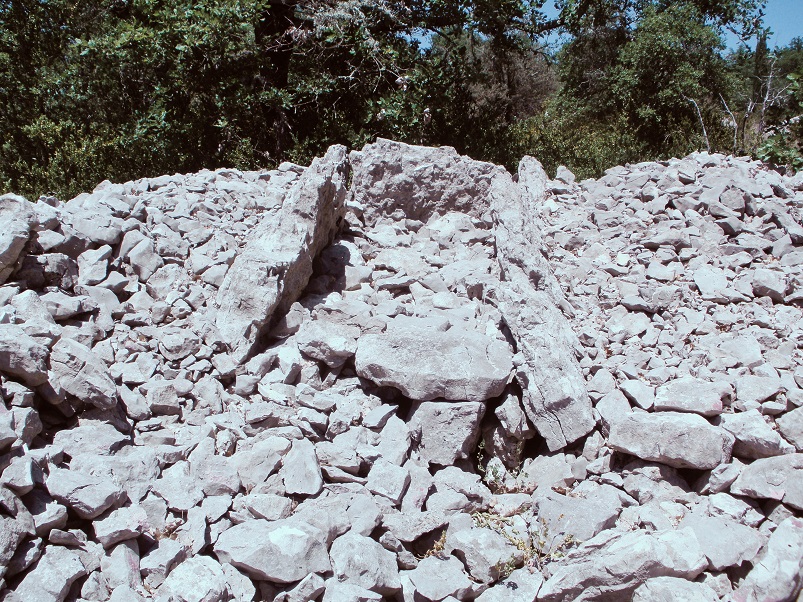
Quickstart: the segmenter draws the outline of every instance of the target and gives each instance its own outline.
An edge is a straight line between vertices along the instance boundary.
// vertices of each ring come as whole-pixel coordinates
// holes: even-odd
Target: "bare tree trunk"
[[[703,118],[698,104],[695,100],[689,97],[685,97],[687,101],[693,104],[695,108],[701,125],[703,137],[706,145],[707,152],[711,151],[710,141],[709,140]]]

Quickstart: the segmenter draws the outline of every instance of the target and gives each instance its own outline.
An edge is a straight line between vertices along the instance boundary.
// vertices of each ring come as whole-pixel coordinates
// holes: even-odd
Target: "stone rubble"
[[[601,179],[578,182],[565,167],[551,181],[535,158],[524,158],[517,173],[438,149],[380,140],[356,152],[337,145],[307,168],[287,163],[272,171],[217,170],[101,185],[73,200],[0,198],[0,484],[0,599],[11,601],[411,601],[660,600],[799,601],[803,569],[803,184],[748,159],[700,153],[681,159],[611,168]]]

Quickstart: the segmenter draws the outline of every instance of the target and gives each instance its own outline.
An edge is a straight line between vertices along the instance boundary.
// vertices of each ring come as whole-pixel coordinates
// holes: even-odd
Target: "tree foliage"
[[[424,144],[449,144],[476,157],[514,165],[523,152],[544,152],[552,163],[576,161],[590,172],[614,160],[685,149],[700,142],[698,117],[687,97],[702,107],[702,122],[712,122],[718,95],[728,90],[718,34],[722,27],[736,28],[750,36],[761,20],[759,0],[556,0],[557,13],[544,11],[544,0],[77,0],[0,0],[0,102],[6,109],[0,113],[0,188],[32,195],[51,191],[67,197],[106,178],[121,180],[162,173],[221,166],[268,167],[286,159],[305,163],[335,141],[358,147],[379,135]],[[547,45],[545,36],[553,32],[569,43],[559,52]]]

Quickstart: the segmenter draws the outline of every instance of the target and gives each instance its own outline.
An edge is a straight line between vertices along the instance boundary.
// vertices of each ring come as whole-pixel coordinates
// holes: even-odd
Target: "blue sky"
[[[787,45],[795,37],[803,37],[803,0],[768,0],[766,10],[765,24],[771,28],[773,35],[769,42],[770,47]]]

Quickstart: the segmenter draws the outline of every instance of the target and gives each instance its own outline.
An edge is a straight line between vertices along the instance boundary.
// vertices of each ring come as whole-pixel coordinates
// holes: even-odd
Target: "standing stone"
[[[29,239],[31,231],[39,224],[34,207],[31,203],[22,197],[12,194],[0,195],[0,284],[4,283],[14,270],[21,253]]]
[[[323,482],[320,468],[313,443],[305,438],[294,441],[290,450],[284,457],[282,467],[279,473],[283,480],[288,494],[315,495],[320,492]]]
[[[216,317],[216,325],[222,336],[239,357],[245,358],[275,311],[284,312],[297,300],[306,286],[313,271],[313,260],[330,243],[341,224],[345,213],[346,180],[348,171],[345,146],[332,146],[323,159],[316,159],[300,178],[285,200],[279,213],[260,222],[250,239],[227,273],[217,295],[216,301],[219,308]]]
[[[544,256],[535,209],[546,197],[547,177],[539,163],[531,158],[525,157],[520,165],[518,186],[506,172],[494,178],[489,192],[494,219],[498,260],[504,278],[496,290],[499,309],[518,346],[517,376],[523,390],[523,404],[528,417],[552,451],[560,449],[590,432],[595,426],[591,405],[582,372],[574,354],[574,348],[579,344],[566,318],[558,307],[570,310]]]

